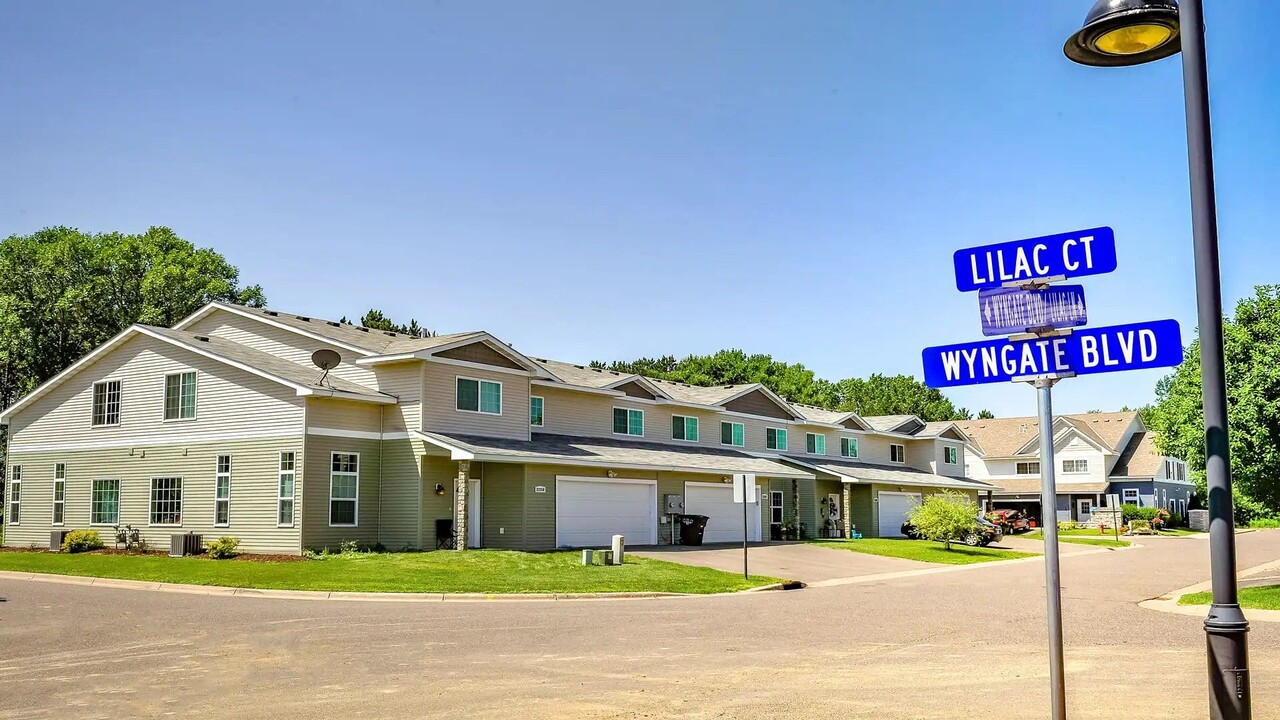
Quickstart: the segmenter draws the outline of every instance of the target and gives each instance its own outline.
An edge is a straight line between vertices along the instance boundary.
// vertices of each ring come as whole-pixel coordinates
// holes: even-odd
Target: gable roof
[[[874,429],[881,432],[894,432],[896,429],[913,421],[925,425],[917,416],[910,414],[899,414],[900,415],[864,416],[861,418]]]
[[[833,475],[845,483],[859,484],[880,483],[892,485],[938,487],[978,490],[989,490],[994,488],[991,484],[973,479],[944,476],[904,466],[888,466],[853,460],[830,458],[819,459],[808,457],[780,456],[782,460],[797,466]]]
[[[990,457],[1011,457],[1017,455],[1020,449],[1028,447],[1038,438],[1039,428],[1038,419],[1034,417],[1005,418],[958,421],[957,425],[978,447],[983,455]],[[1055,416],[1055,424],[1061,421],[1110,452],[1117,453],[1123,451],[1119,446],[1128,428],[1137,417],[1137,412],[1127,412],[1078,414]]]
[[[1111,471],[1109,478],[1153,478],[1163,469],[1164,457],[1155,445],[1155,433],[1147,431],[1135,432]]]
[[[871,426],[854,412],[840,411],[834,411],[816,406],[796,403],[791,403],[791,407],[805,420],[817,423],[837,425],[841,425],[851,420],[864,430],[871,430]]]

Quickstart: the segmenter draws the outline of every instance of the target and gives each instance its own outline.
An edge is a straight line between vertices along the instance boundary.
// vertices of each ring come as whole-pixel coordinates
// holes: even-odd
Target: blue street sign
[[[1079,231],[959,250],[953,256],[957,288],[962,292],[994,287],[1000,287],[1008,283],[1052,277],[1076,277],[1113,272],[1117,267],[1114,233],[1108,226]]]
[[[1061,329],[1087,325],[1087,318],[1083,285],[1054,285],[1042,289],[1002,288],[988,288],[979,291],[979,306],[984,336],[995,336],[1022,333],[1032,329]]]
[[[926,385],[933,388],[1004,382],[1017,378],[1073,373],[1078,375],[1175,366],[1181,362],[1183,353],[1178,322],[1173,319],[1077,330],[1065,335],[1015,341],[1006,338],[929,348],[922,352]]]

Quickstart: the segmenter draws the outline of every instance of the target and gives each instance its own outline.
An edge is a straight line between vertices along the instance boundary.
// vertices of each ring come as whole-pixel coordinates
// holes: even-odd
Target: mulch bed
[[[228,560],[235,560],[253,562],[298,562],[307,561],[306,557],[297,555],[241,553]],[[89,555],[109,555],[167,557],[167,551],[150,551],[144,552],[111,548],[104,548],[83,553]],[[47,548],[38,547],[0,547],[0,552],[13,553],[51,553]]]

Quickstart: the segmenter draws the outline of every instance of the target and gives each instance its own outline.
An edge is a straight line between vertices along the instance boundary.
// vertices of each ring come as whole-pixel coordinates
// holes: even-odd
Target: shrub
[[[62,550],[69,553],[75,553],[104,548],[104,544],[97,530],[90,530],[80,529],[70,531],[63,539]]]
[[[214,559],[222,559],[231,558],[236,556],[239,543],[239,539],[231,536],[223,536],[214,541],[210,542],[207,547],[207,551],[209,556]]]
[[[949,550],[951,542],[960,540],[973,531],[977,523],[979,508],[971,499],[960,493],[947,492],[930,496],[910,512],[909,519],[911,523],[924,538],[938,542],[944,542]]]
[[[358,541],[354,540],[345,540],[340,543],[339,550],[339,554],[352,554],[361,553],[362,549]]]
[[[1280,519],[1267,517],[1269,518],[1258,518],[1251,521],[1247,526],[1251,528],[1280,528]]]
[[[1254,520],[1267,519],[1272,517],[1270,510],[1261,503],[1235,490],[1232,499],[1235,525],[1255,527]]]
[[[1058,521],[1058,529],[1066,531],[1075,530],[1079,528],[1080,526],[1078,522],[1070,520],[1065,521]]]

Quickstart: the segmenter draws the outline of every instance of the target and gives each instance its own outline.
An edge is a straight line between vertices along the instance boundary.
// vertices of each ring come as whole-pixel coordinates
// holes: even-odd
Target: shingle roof
[[[1037,437],[1039,432],[1038,420],[1034,417],[1014,417],[1012,418],[984,419],[968,421],[958,421],[957,425],[978,444],[986,455],[993,457],[1006,457],[1014,455],[1018,449]],[[1062,419],[1112,452],[1120,452],[1119,444],[1125,432],[1137,416],[1137,412],[1119,412],[1115,413],[1096,413],[1056,416]]]
[[[699,386],[647,378],[658,386],[674,400],[702,405],[719,406],[729,399],[750,389],[763,386],[755,383],[715,386]]]
[[[596,388],[603,388],[629,379],[633,379],[640,376],[629,373],[625,373],[604,369],[597,369],[586,366],[559,361],[540,358],[530,358],[536,363],[541,366],[553,375],[568,384]]]
[[[816,422],[833,424],[837,424],[843,421],[852,414],[845,411],[834,411],[814,406],[794,403],[790,404],[804,419]]]
[[[1155,446],[1155,435],[1151,432],[1135,432],[1110,473],[1110,477],[1115,478],[1135,477],[1148,478],[1156,476],[1162,469],[1164,457]]]
[[[478,335],[480,331],[474,331],[420,338],[401,333],[365,328],[351,324],[279,311],[268,308],[257,308],[213,302],[213,305],[263,317],[266,320],[324,337],[339,343],[360,348],[375,354],[388,354],[429,348],[453,342],[471,335]]]
[[[867,416],[863,416],[863,420],[867,422],[873,429],[884,432],[888,432],[916,417],[908,414],[901,415]]]
[[[943,476],[907,467],[892,467],[863,462],[838,460],[825,458],[819,460],[809,457],[784,457],[783,459],[803,467],[813,467],[827,473],[859,483],[875,483],[931,487],[940,487],[986,491],[993,488],[986,483],[966,478]]]
[[[692,446],[686,447],[641,441],[534,433],[529,441],[449,433],[427,432],[422,435],[465,450],[482,459],[506,458],[540,464],[576,464],[731,474],[736,473],[754,473],[760,476],[810,478],[812,473],[797,470],[785,464],[735,451],[712,447]]]
[[[996,494],[1039,494],[1041,490],[1041,480],[1036,478],[1021,478],[1019,479],[992,479],[991,481],[996,487]],[[1105,492],[1108,486],[1107,482],[1082,482],[1078,483],[1057,483],[1056,488],[1057,494],[1067,494],[1076,493],[1095,494]]]

